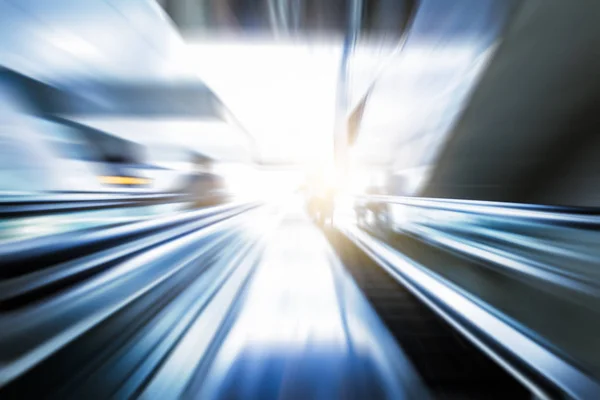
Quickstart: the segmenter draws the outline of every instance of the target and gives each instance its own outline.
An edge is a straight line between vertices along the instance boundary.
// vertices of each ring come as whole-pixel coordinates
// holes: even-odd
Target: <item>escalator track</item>
[[[393,335],[422,378],[434,398],[445,399],[525,399],[532,398],[530,392],[508,373],[462,336],[445,321],[431,310],[371,259],[349,239],[338,231],[330,231],[328,236],[342,262]]]

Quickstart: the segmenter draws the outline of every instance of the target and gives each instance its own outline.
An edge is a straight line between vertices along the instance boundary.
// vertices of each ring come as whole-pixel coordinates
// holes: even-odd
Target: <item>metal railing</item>
[[[440,247],[480,260],[490,266],[496,266],[502,271],[520,275],[528,279],[542,281],[558,287],[596,297],[600,296],[600,252],[596,245],[600,237],[596,230],[600,224],[600,209],[546,206],[510,203],[382,196],[372,196],[362,200],[387,204],[388,227],[392,230],[407,233]]]
[[[230,265],[226,269],[212,268],[194,294],[208,301],[208,293],[223,282],[252,246],[253,240],[245,237],[243,227],[247,217],[252,217],[252,210],[259,210],[260,203],[235,203],[186,212],[119,226],[66,233],[0,245],[0,383],[0,387],[7,385],[75,341],[81,335],[89,332],[103,322],[140,301],[161,302],[161,296],[171,296],[179,287],[185,287],[214,262]],[[221,261],[216,256],[225,244],[233,247],[232,256]]]
[[[117,194],[81,194],[57,193],[37,196],[5,196],[0,199],[0,219],[25,217],[37,215],[45,215],[94,210],[130,207],[137,207],[161,204],[182,203],[194,200],[189,196],[178,194],[164,194],[160,193],[152,194],[123,195]]]
[[[361,229],[348,221],[340,224],[341,229],[358,245],[399,281],[543,397],[551,397],[558,392],[577,398],[593,398],[600,392],[594,355],[597,343],[586,341],[598,330],[594,323],[600,313],[600,252],[596,244],[599,238],[600,210],[594,209],[462,200],[379,196],[362,196],[355,199],[357,206],[384,215],[375,217]],[[437,247],[435,256],[418,256],[431,251]],[[566,313],[568,321],[561,322],[559,318]],[[561,333],[552,332],[562,323]]]

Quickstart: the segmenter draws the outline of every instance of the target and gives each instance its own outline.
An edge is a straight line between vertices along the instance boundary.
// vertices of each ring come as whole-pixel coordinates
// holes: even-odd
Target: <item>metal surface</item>
[[[535,221],[554,223],[563,223],[567,225],[595,227],[600,223],[599,208],[574,207],[515,203],[470,200],[393,196],[383,196],[377,195],[365,197],[370,201],[407,205],[425,208],[459,212],[463,213],[507,218],[508,220]]]
[[[70,232],[44,237],[34,238],[13,243],[7,243],[0,246],[1,267],[0,277],[14,277],[38,269],[51,263],[65,262],[86,255],[91,251],[105,250],[109,251],[123,241],[136,239],[144,235],[151,234],[167,229],[176,228],[185,229],[185,224],[197,223],[186,228],[190,232],[199,228],[241,213],[254,207],[246,205],[242,206],[232,207],[218,207],[145,221],[100,229],[91,229],[76,233]]]
[[[441,199],[374,196],[361,199],[372,205],[368,207],[377,222],[366,227],[371,233],[431,272],[442,277],[514,325],[521,331],[565,360],[596,379],[600,378],[600,365],[597,356],[600,345],[600,275],[598,268],[600,257],[596,244],[598,240],[598,211],[594,208],[561,207],[525,204]]]
[[[384,269],[380,266],[341,232],[333,229],[327,236],[343,262],[344,266],[350,273],[391,332],[427,386],[433,398],[448,399],[531,399],[531,393],[498,364],[488,357],[436,314]]]
[[[141,207],[150,205],[176,203],[182,203],[191,201],[191,197],[179,194],[166,194],[162,193],[152,194],[136,194],[131,196],[115,194],[92,194],[88,193],[78,194],[58,193],[54,195],[45,194],[40,196],[5,196],[0,199],[0,218],[12,218],[29,216],[34,215],[45,215],[61,213],[105,209],[131,207]]]
[[[598,239],[593,230],[600,224],[600,216],[597,209],[475,201],[383,196],[371,196],[363,199],[370,202],[387,204],[389,217],[389,229],[407,232],[429,242],[501,267],[511,271],[594,297],[600,296],[600,277],[595,267],[600,260],[600,256],[595,248],[585,245]]]
[[[160,286],[175,284],[187,274],[189,278],[202,271],[201,259],[210,260],[221,243],[241,228],[240,222],[247,221],[248,215],[244,214],[233,219],[226,219],[203,227],[193,223],[163,230],[112,248],[107,252],[99,252],[60,264],[48,259],[45,266],[41,265],[34,271],[22,271],[18,276],[3,280],[2,284],[6,290],[2,300],[2,312],[0,317],[3,328],[0,339],[2,354],[0,373],[3,387],[30,370],[44,369],[47,358],[51,365],[57,358],[61,360],[61,349],[76,342],[81,335],[90,335],[102,321],[110,320],[117,314],[143,298],[160,296]],[[58,374],[65,369],[58,369],[53,372]]]
[[[582,399],[594,398],[600,391],[600,384],[595,380],[539,343],[464,291],[437,275],[430,272],[425,268],[388,245],[371,237],[353,226],[343,226],[344,231],[368,254],[372,257],[393,276],[460,331],[503,365],[540,397],[547,398],[557,394],[549,387],[545,385],[545,379],[570,396]]]
[[[139,237],[126,238],[120,245],[82,255],[62,264],[48,259],[34,271],[24,270],[17,276],[2,280],[0,307],[0,393],[3,397],[98,398],[114,397],[169,398],[349,398],[426,399],[428,394],[406,357],[338,261],[324,236],[310,223],[302,211],[295,207],[281,223],[281,211],[276,207],[263,207],[227,218],[227,212],[215,214],[225,219],[208,224],[196,219],[150,230]]]

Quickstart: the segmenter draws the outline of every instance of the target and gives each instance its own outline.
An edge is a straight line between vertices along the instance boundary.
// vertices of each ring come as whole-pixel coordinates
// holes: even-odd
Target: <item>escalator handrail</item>
[[[600,209],[587,207],[573,207],[515,203],[497,202],[473,200],[430,198],[397,196],[381,195],[358,196],[358,198],[373,202],[378,202],[392,204],[399,204],[407,206],[472,214],[549,223],[554,223],[571,225],[595,226],[600,225]]]
[[[36,196],[6,196],[0,199],[0,218],[17,218],[42,215],[58,214],[66,212],[74,212],[129,207],[135,207],[188,202],[195,200],[188,195],[178,194],[150,193],[130,194],[83,194],[59,193],[50,195]]]
[[[390,246],[372,237],[354,226],[341,226],[345,234],[389,273],[437,313],[497,361],[541,398],[550,398],[556,394],[557,389],[571,397],[580,399],[595,398],[600,391],[600,383],[538,342],[492,310],[475,300],[468,294],[435,273],[430,272],[413,260],[405,256]]]
[[[68,232],[29,239],[18,242],[11,242],[0,245],[0,276],[9,277],[29,272],[36,269],[41,265],[48,265],[76,258],[108,247],[116,243],[190,221],[220,215],[225,218],[230,215],[243,212],[261,205],[256,202],[235,202],[167,216],[115,226],[100,228],[94,228],[84,231]]]

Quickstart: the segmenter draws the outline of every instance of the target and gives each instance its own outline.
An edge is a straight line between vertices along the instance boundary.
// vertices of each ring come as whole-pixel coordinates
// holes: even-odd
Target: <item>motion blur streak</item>
[[[539,0],[0,0],[0,399],[252,399],[256,400],[471,399],[600,399],[600,165],[598,161],[600,114],[600,1]]]

